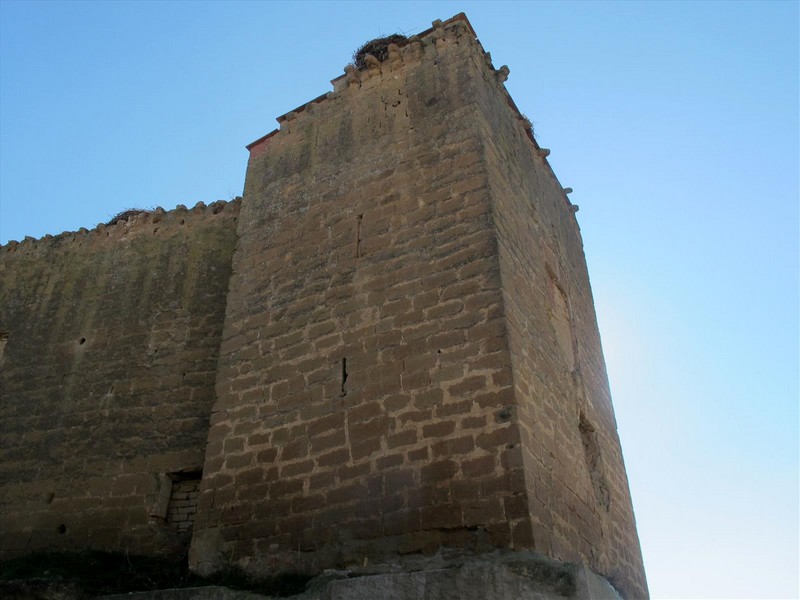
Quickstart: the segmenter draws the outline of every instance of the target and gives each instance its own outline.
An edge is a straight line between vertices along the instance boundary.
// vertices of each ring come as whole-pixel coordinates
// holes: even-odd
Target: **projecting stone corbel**
[[[399,62],[402,60],[400,48],[398,45],[391,43],[387,46],[388,57],[387,60],[391,63]]]
[[[363,57],[364,62],[370,70],[380,70],[381,62],[373,55],[369,54],[365,54]]]
[[[457,37],[460,37],[469,33],[469,29],[464,21],[455,21],[450,23],[450,27]]]
[[[539,148],[538,151],[539,157],[540,155],[543,159],[549,156],[551,152],[551,150],[547,148]]]
[[[423,43],[421,38],[417,35],[413,35],[408,38],[408,46],[410,49],[412,59],[413,58],[418,58],[422,54],[423,50]]]
[[[496,75],[498,83],[503,83],[507,80],[510,73],[510,69],[505,64],[496,71]]]
[[[436,48],[440,49],[444,47],[446,43],[444,38],[445,36],[445,32],[444,23],[438,19],[432,22],[434,32],[426,37],[432,40]]]
[[[344,69],[345,75],[345,80],[347,85],[352,86],[359,85],[361,77],[359,72],[354,65],[348,64]]]

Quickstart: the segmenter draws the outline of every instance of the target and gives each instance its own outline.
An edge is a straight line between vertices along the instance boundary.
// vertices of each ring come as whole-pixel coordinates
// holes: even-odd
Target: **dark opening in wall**
[[[346,358],[342,358],[341,386],[341,398],[347,395],[346,383],[348,375],[347,371]]]
[[[357,215],[356,227],[355,234],[355,258],[360,258],[362,254],[361,247],[361,231],[363,215]]]
[[[179,532],[189,530],[193,525],[197,508],[202,472],[170,473],[172,483],[166,519],[168,525]]]

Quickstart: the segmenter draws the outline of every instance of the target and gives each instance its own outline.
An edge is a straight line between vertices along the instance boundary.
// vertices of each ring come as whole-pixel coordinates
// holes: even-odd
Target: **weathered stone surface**
[[[178,554],[191,538],[190,565],[202,575],[234,565],[256,576],[289,571],[311,572],[452,550],[475,556],[498,549],[533,550],[560,562],[586,563],[630,599],[648,596],[575,209],[503,85],[509,69],[495,69],[463,14],[388,48],[385,61],[374,57],[332,82],[335,90],[279,118],[280,128],[251,144],[243,203],[214,205],[138,214],[111,226],[3,247],[0,322],[4,554],[59,547],[129,548],[138,552]],[[441,577],[382,575],[384,583],[439,594],[458,587]]]
[[[280,119],[281,129],[251,145],[238,247],[234,259],[213,416],[226,442],[208,447],[202,493],[210,499],[199,512],[191,563],[205,573],[231,560],[255,574],[277,568],[311,570],[443,547],[459,547],[478,553],[494,547],[532,548],[563,560],[587,560],[632,596],[646,595],[631,506],[610,401],[579,230],[569,202],[481,48],[463,20],[453,19],[397,49],[402,68],[350,70],[336,96]],[[241,481],[260,475],[259,494],[243,493]],[[267,446],[274,452],[266,461],[257,457]]]
[[[134,553],[173,553],[188,544],[186,521],[192,508],[174,506],[171,516],[167,512],[171,491],[170,474],[202,470],[232,255],[235,243],[239,200],[186,211],[143,213],[118,225],[0,248],[0,330],[6,337],[1,366],[0,475],[2,482],[0,526],[3,556],[10,556],[41,549],[124,548]]]
[[[403,560],[392,564],[376,565],[342,571],[330,571],[310,581],[305,592],[289,597],[295,600],[594,600],[622,600],[614,588],[585,565],[562,564],[529,552],[496,552],[478,559],[446,559],[441,556]],[[217,587],[168,590],[133,594],[104,596],[105,600],[199,600],[206,599],[255,600],[275,597]]]

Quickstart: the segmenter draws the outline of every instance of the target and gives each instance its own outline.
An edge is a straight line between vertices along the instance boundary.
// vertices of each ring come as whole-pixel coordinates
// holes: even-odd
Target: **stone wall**
[[[0,461],[2,492],[0,542],[4,556],[40,549],[83,548],[124,548],[134,552],[176,552],[188,541],[186,533],[165,525],[173,475],[201,471],[213,390],[239,202],[143,214],[113,226],[8,244],[0,249],[0,329],[6,339],[0,370],[2,405]]]
[[[190,565],[204,575],[233,564],[254,575],[360,565],[420,554],[470,556],[500,549],[533,550],[559,561],[586,562],[629,598],[647,597],[647,589],[580,236],[573,207],[504,86],[508,68],[495,69],[464,15],[424,31],[333,81],[334,90],[279,118],[280,128],[251,144],[243,203],[223,203],[142,214],[110,226],[0,248],[0,303],[2,550],[5,556],[42,548],[99,548],[180,555],[191,538]]]
[[[624,464],[619,442],[582,243],[574,206],[545,160],[549,151],[541,149],[533,138],[529,122],[518,112],[503,86],[489,72],[478,99],[482,115],[481,124],[497,234],[503,296],[522,440],[527,494],[533,529],[534,549],[549,556],[569,562],[586,561],[630,597],[645,597],[647,589]]]
[[[459,20],[395,51],[379,66],[352,73],[336,84],[339,92],[283,119],[280,131],[252,147],[220,360],[220,369],[191,560],[200,569],[209,569],[224,556],[256,572],[276,565],[315,568],[450,546],[480,549],[530,545],[530,529],[503,312],[498,259],[474,96],[484,79],[469,58],[480,51],[467,25]]]
[[[309,570],[449,547],[477,553],[494,547],[531,548],[562,560],[586,560],[634,598],[647,594],[580,237],[572,207],[503,85],[508,69],[495,70],[467,22],[458,16],[389,51],[388,58],[334,80],[334,91],[280,118],[281,128],[251,145],[242,221],[220,357],[220,369],[191,562],[202,573],[231,561],[253,572],[287,568]]]

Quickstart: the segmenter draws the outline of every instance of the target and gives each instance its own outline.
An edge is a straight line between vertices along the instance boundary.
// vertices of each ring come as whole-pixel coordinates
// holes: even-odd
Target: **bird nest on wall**
[[[147,213],[151,211],[144,209],[129,209],[119,213],[113,217],[104,224],[107,226],[112,226],[117,222],[121,220],[125,221],[129,221],[133,217],[141,213]]]
[[[355,51],[353,55],[354,65],[359,68],[366,66],[365,55],[372,55],[380,61],[384,61],[388,56],[388,45],[393,44],[401,45],[407,41],[406,36],[399,34],[394,34],[387,36],[374,39],[367,42]]]

